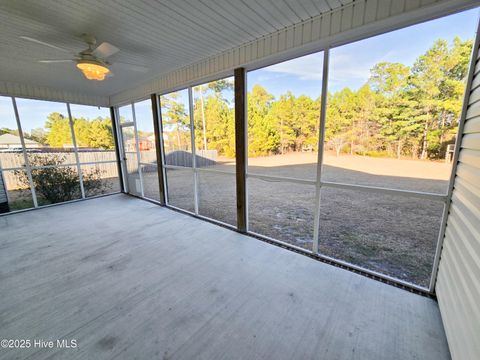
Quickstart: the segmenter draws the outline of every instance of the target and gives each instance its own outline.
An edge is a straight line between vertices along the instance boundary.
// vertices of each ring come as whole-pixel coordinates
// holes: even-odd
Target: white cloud
[[[370,69],[372,65],[370,61],[359,61],[359,59],[354,59],[351,55],[343,54],[338,54],[331,58],[330,65],[329,78],[330,82],[342,84],[347,87],[349,82],[364,82],[369,79],[370,73]]]
[[[335,86],[341,88],[347,86],[355,88],[366,82],[370,76],[370,71],[375,64],[384,61],[397,62],[398,54],[393,50],[382,53],[378,51],[369,53],[368,51],[351,51],[351,49],[345,49],[345,53],[341,51],[344,50],[340,48],[331,56],[330,63],[329,81]]]
[[[293,60],[280,63],[273,65],[265,69],[266,71],[275,73],[298,76],[302,80],[314,80],[322,78],[322,63],[323,54],[314,54],[298,58]]]
[[[374,52],[364,51],[360,49],[339,48],[332,52],[330,62],[329,82],[333,85],[343,87],[345,86],[356,87],[367,81],[370,75],[370,69],[377,63],[383,61],[396,61],[397,54],[394,50],[383,53],[378,50]],[[270,66],[264,69],[267,74],[263,75],[260,80],[265,81],[274,79],[289,75],[298,77],[301,80],[322,80],[323,53],[317,53]]]

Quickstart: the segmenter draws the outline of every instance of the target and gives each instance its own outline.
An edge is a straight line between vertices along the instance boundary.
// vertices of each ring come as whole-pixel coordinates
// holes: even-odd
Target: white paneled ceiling
[[[140,0],[133,1],[121,0],[42,0],[0,1],[0,81],[31,84],[99,96],[108,96],[143,83],[149,79],[245,43],[352,2],[353,0]],[[120,48],[119,52],[108,60],[135,64],[147,67],[149,71],[144,73],[123,69],[113,64],[112,69],[115,76],[103,82],[87,81],[72,63],[50,64],[37,63],[41,59],[60,59],[69,58],[67,53],[23,40],[20,36],[32,37],[67,49],[74,53],[84,50],[85,45],[79,37],[83,32],[95,35],[99,43],[106,41]]]

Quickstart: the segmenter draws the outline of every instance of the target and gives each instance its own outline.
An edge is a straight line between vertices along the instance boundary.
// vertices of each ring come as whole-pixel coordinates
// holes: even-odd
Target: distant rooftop
[[[21,141],[20,137],[12,134],[7,133],[7,134],[0,135],[0,145],[17,145],[21,146]],[[29,139],[25,138],[25,144],[33,144],[40,145],[39,143]]]

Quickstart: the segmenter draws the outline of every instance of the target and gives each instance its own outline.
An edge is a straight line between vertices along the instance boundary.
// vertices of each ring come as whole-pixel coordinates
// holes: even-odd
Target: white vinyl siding
[[[474,70],[470,88],[466,101],[468,105],[464,111],[465,115],[465,121],[462,133],[459,137],[461,140],[449,214],[447,222],[436,287],[436,292],[445,329],[451,353],[453,359],[480,359],[480,308],[479,304],[480,294],[480,146],[480,72],[480,63],[478,55],[478,38],[474,55],[477,59],[476,64],[472,62]]]

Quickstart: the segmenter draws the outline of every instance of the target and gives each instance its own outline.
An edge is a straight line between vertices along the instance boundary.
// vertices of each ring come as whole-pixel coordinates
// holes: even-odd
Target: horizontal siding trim
[[[467,217],[462,215],[465,210],[465,206],[462,206],[462,204],[454,204],[452,214],[453,221],[461,224],[464,235],[466,235],[465,247],[468,248],[468,255],[472,260],[472,266],[478,271],[480,271],[480,244],[475,243],[474,239],[478,239],[480,234],[479,231],[475,226],[475,219],[471,216]],[[480,294],[480,281],[477,285]]]
[[[468,107],[468,108],[466,116],[466,121],[469,121],[469,119],[480,116],[480,102],[476,102]]]
[[[480,88],[476,88],[471,91],[469,100],[469,104],[472,104],[479,101],[480,99]],[[477,77],[478,76],[474,77],[477,78]]]
[[[469,335],[466,328],[463,324],[466,320],[463,310],[463,298],[459,299],[455,295],[463,292],[463,288],[459,282],[453,280],[462,274],[458,273],[458,269],[455,264],[449,261],[445,263],[445,269],[444,273],[445,283],[449,283],[448,294],[451,298],[451,302],[443,308],[440,304],[441,312],[445,327],[450,329],[448,339],[450,351],[451,351],[452,359],[465,359],[468,353],[468,359],[472,358],[470,354],[472,351],[468,344]],[[454,342],[450,340],[454,338]],[[440,291],[439,294],[443,294]]]
[[[475,150],[463,149],[461,153],[460,152],[459,160],[460,162],[472,167],[477,168],[480,170],[480,151]]]
[[[427,3],[421,2],[409,2],[401,13],[396,6],[395,15],[385,16],[385,2],[376,0],[358,0],[342,7],[285,28],[238,47],[226,51],[190,65],[165,74],[161,74],[144,85],[125,90],[111,96],[109,101],[113,107],[145,98],[152,93],[166,93],[201,83],[232,75],[235,68],[242,67],[250,70],[321,50],[327,46],[336,46],[427,20],[472,7],[478,3],[474,0],[434,0]],[[233,51],[233,59],[229,59]]]
[[[460,250],[458,244],[462,238],[458,232],[458,227],[450,227],[447,234],[458,241],[452,241],[446,244],[446,251],[452,252],[452,257],[449,263],[452,270],[449,272],[458,280],[454,283],[456,290],[456,294],[462,294],[462,296],[455,297],[456,306],[461,308],[464,317],[468,316],[475,317],[480,316],[477,304],[477,300],[478,288],[473,288],[472,285],[476,280],[467,274],[472,270],[466,265],[464,256]],[[477,325],[467,321],[462,321],[463,325],[462,326],[463,329],[469,329],[470,336],[475,335],[473,330]]]
[[[467,184],[465,187],[460,181],[456,186],[454,194],[452,197],[452,205],[454,205],[461,209],[463,215],[472,225],[477,223],[476,219],[480,218],[480,198],[470,191]],[[472,229],[473,233],[479,232],[473,227]],[[476,248],[480,247],[479,243]]]
[[[442,315],[443,321],[447,320],[446,328],[452,328],[452,332],[450,332],[449,343],[453,359],[475,359],[473,347],[477,347],[469,343],[469,339],[475,338],[475,333],[472,333],[472,326],[464,325],[469,322],[464,310],[469,308],[468,304],[464,296],[457,297],[456,294],[464,294],[469,292],[464,283],[454,280],[462,277],[461,271],[456,260],[452,257],[449,261],[444,264],[444,272],[447,278],[446,282],[451,285],[451,290],[452,300],[447,309],[444,309]],[[456,347],[451,342],[451,338],[458,340]],[[446,246],[445,251],[453,250]],[[464,356],[468,354],[468,358]]]
[[[473,90],[479,87],[480,85],[480,77],[476,76],[474,80],[473,80],[471,89]]]
[[[455,295],[459,293],[457,287],[457,283],[453,281],[453,277],[458,275],[452,270],[451,262],[445,262],[444,266],[440,271],[438,275],[439,279],[437,291],[437,296],[442,296],[442,301],[439,301],[439,307],[447,337],[451,354],[453,359],[461,359],[461,355],[457,352],[465,347],[466,336],[459,330],[460,336],[456,330],[457,329],[462,329],[461,325],[464,320]]]
[[[460,248],[464,234],[459,230],[461,226],[456,224],[447,230],[447,234],[458,241],[451,241],[445,245],[446,251],[450,251],[452,254],[451,264],[456,268],[456,273],[464,275],[456,281],[463,295],[462,299],[464,303],[464,307],[463,311],[471,316],[480,317],[480,311],[477,306],[477,300],[480,295],[480,291],[474,277],[471,275],[475,269],[471,267],[471,259],[466,258],[464,249]]]
[[[478,75],[480,72],[480,62],[479,60],[476,64],[474,71],[474,75]]]
[[[464,132],[464,134],[475,133],[480,133],[480,116],[479,116],[468,119],[465,123]]]
[[[456,148],[458,161],[454,162],[453,169],[455,175],[453,186],[450,192],[451,198],[438,271],[438,278],[435,288],[441,314],[451,353],[453,359],[480,359],[480,343],[478,339],[480,332],[480,309],[478,301],[480,297],[480,118],[480,62],[476,61],[480,53],[480,35],[477,31],[473,53],[473,58],[470,63],[467,87],[462,109],[462,120],[459,127],[459,134],[460,144]],[[476,30],[480,31],[480,22]]]
[[[468,182],[473,186],[477,187],[480,182],[480,171],[474,167],[471,166],[464,163],[459,163],[457,169],[457,173],[456,171],[457,178],[462,178],[463,180]]]
[[[458,359],[460,355],[457,355],[457,349],[461,348],[459,343],[460,339],[455,334],[453,328],[458,326],[459,317],[458,312],[455,307],[455,302],[453,298],[454,290],[452,289],[450,277],[448,272],[442,268],[439,272],[438,276],[438,280],[436,288],[437,294],[442,296],[442,301],[438,303],[440,312],[442,315],[442,320],[449,345],[450,352],[453,359]],[[444,267],[448,267],[447,263]],[[448,317],[448,324],[446,321]]]
[[[461,144],[462,148],[467,149],[476,150],[480,150],[480,133],[470,133],[472,134],[468,134],[464,135]]]

